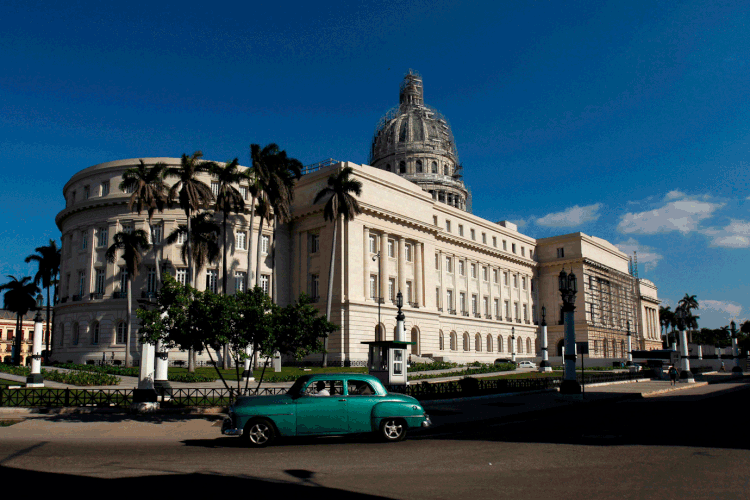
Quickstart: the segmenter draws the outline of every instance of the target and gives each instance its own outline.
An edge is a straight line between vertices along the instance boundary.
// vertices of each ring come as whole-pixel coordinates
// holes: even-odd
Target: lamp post
[[[396,318],[397,320],[396,338],[393,340],[400,342],[404,342],[404,321],[405,317],[402,311],[403,303],[403,296],[400,290],[396,297],[396,303],[398,310]]]
[[[542,359],[539,370],[541,372],[551,372],[552,368],[548,360],[548,347],[546,316],[546,307],[542,306],[541,310],[542,318],[541,322],[542,346],[541,348],[542,352]]]
[[[632,347],[632,336],[630,326],[630,322],[628,319],[626,323],[627,329],[627,333],[628,351],[627,356],[628,358],[626,364],[627,367],[633,366]]]
[[[41,312],[43,305],[43,297],[39,293],[36,298],[36,314],[34,320],[34,328],[32,344],[32,351],[31,372],[26,381],[26,387],[44,387],[44,381],[41,372],[41,352],[43,332],[43,320]]]
[[[577,291],[577,279],[572,270],[569,275],[562,269],[558,277],[559,290],[561,294],[563,302],[565,344],[568,348],[564,358],[565,365],[564,376],[560,389],[560,394],[577,395],[581,394],[581,387],[576,378],[576,352],[575,347],[576,343],[574,319],[575,303],[575,299]]]
[[[691,383],[695,382],[693,375],[690,371],[690,367],[688,355],[688,350],[687,335],[685,330],[687,314],[683,307],[678,307],[675,314],[678,329],[680,332],[681,356],[681,365],[680,378],[681,382]]]
[[[730,324],[731,331],[732,337],[732,352],[734,361],[734,365],[731,371],[736,375],[742,375],[742,370],[739,364],[740,359],[738,345],[738,333],[735,322],[733,319]]]
[[[381,264],[381,260],[380,258],[381,254],[379,250],[372,258],[373,260],[378,262],[378,280],[376,283],[376,290],[378,290],[377,297],[376,299],[378,303],[378,320],[377,329],[378,335],[382,338],[379,340],[385,340],[385,336],[381,330],[381,302],[382,298],[381,296],[382,290],[380,290],[380,282],[382,275]],[[400,309],[399,310],[399,314],[401,314]]]
[[[516,360],[516,354],[515,350],[516,346],[515,339],[515,330],[513,326],[512,329],[512,338],[511,342],[512,346],[512,360],[515,364]]]

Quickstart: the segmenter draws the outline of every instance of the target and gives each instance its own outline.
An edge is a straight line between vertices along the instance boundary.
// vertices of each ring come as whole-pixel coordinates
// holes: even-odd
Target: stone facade
[[[15,313],[4,309],[0,309],[0,349],[2,361],[6,363],[11,363],[11,356],[13,347],[15,344],[15,337],[20,333],[16,331],[17,325],[16,323],[17,317]],[[22,317],[22,326],[20,335],[22,335],[21,362],[22,365],[30,364],[31,360],[34,328],[34,318],[37,312],[31,312]],[[46,328],[46,319],[44,319],[43,332]],[[43,318],[47,316],[42,314]]]

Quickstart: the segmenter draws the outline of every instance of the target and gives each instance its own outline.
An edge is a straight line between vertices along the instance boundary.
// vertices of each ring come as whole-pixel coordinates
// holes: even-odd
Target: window
[[[450,176],[450,167],[447,163],[444,167],[444,175],[448,176],[449,174]]]
[[[507,251],[507,241],[505,240],[503,240],[503,250],[506,251]]]
[[[218,293],[218,271],[215,269],[208,269],[206,273],[206,285],[205,289],[214,293]],[[264,289],[264,291],[268,291]]]
[[[435,269],[438,270],[439,270],[439,255],[437,252],[435,255]]]
[[[446,259],[446,272],[448,273],[452,273],[452,257],[447,256]]]
[[[476,264],[472,263],[470,267],[471,269],[471,278],[476,279]]]
[[[183,285],[186,285],[187,275],[187,269],[185,268],[179,268],[177,269],[176,270],[175,277],[178,282]]]
[[[460,291],[459,306],[461,313],[467,312],[466,311],[466,300],[465,293]]]
[[[395,292],[395,278],[389,278],[388,287],[388,297],[390,301],[394,302],[396,297]]]
[[[458,232],[459,236],[463,236],[464,233],[463,229],[463,225],[459,224],[458,227]]]
[[[393,257],[395,256],[394,249],[395,244],[394,240],[390,239],[388,241],[388,257],[394,258]]]
[[[444,335],[442,331],[439,331],[439,348],[441,351],[444,350],[445,346],[444,341]]]
[[[527,304],[523,304],[522,308],[523,310],[523,317],[524,321],[528,321],[528,313]]]
[[[105,287],[105,269],[96,269],[96,282],[95,289],[97,294],[103,294]]]
[[[514,288],[518,288],[518,275],[513,274],[513,286]]]
[[[525,275],[523,278],[522,276],[522,289],[525,290],[527,289],[527,283]]]
[[[403,161],[402,160],[399,164],[399,173],[403,173],[402,174],[406,173],[406,163]]]
[[[109,194],[110,190],[110,181],[103,181],[101,184],[100,192],[100,196],[106,196]]]
[[[438,226],[438,218],[437,216],[433,216],[433,224],[436,226]]]
[[[84,187],[84,199],[89,199],[90,197],[90,187],[91,186],[87,185],[85,186]]]
[[[106,227],[102,227],[97,230],[97,247],[106,247],[108,242],[108,228]]]
[[[161,243],[163,231],[161,224],[156,224],[151,227],[151,236],[152,244],[157,245]]]
[[[246,284],[247,272],[235,271],[234,277],[235,279],[235,292],[244,292],[246,289]]]
[[[319,252],[320,250],[320,238],[319,234],[311,234],[310,237],[310,252],[314,254]]]
[[[447,232],[451,232],[451,222],[450,220],[446,220],[445,222],[446,226],[446,230]]]
[[[489,298],[486,296],[484,296],[483,299],[483,310],[485,315],[489,315],[490,314],[489,305]]]
[[[440,298],[441,296],[439,287],[437,287],[436,290],[436,307],[440,308]]]
[[[470,229],[470,235],[472,240],[476,240],[475,230],[474,229]]]
[[[239,191],[243,200],[247,200],[248,198],[248,188],[245,186],[240,186],[239,189]]]
[[[447,290],[446,295],[446,306],[450,311],[454,310],[453,303],[453,291],[451,290]]]
[[[88,239],[87,237],[88,233],[87,231],[83,231],[81,234],[81,250],[86,250],[87,248],[87,243]]]
[[[235,234],[236,244],[236,248],[239,250],[246,250],[246,233],[243,231],[236,231]]]
[[[71,205],[75,202],[76,198],[76,191],[74,190],[71,195]]]
[[[320,296],[319,283],[319,274],[312,274],[310,278],[310,294],[313,300],[318,300]]]
[[[450,350],[454,351],[457,350],[457,336],[455,332],[451,332],[450,337]]]
[[[406,299],[407,303],[410,303],[414,302],[412,294],[412,285],[411,281],[407,281],[406,284]]]
[[[486,233],[482,233],[482,242],[483,244],[487,244],[487,238]]]
[[[433,161],[431,164],[431,172],[435,174],[439,173],[438,172],[438,167],[437,162]]]
[[[518,302],[514,302],[514,318],[519,319],[520,317],[519,318]]]
[[[392,165],[388,164],[386,166],[386,171],[391,172],[391,166]]]
[[[508,286],[508,272],[504,272],[503,274],[504,284],[506,286]]]
[[[410,244],[406,244],[405,247],[406,261],[408,262],[412,262],[413,258],[412,251],[412,245]]]
[[[423,171],[423,165],[421,160],[417,160],[416,163],[416,173],[422,173]]]
[[[262,253],[268,254],[269,252],[270,240],[270,236],[268,235],[262,235],[261,242],[261,249]]]
[[[72,340],[72,344],[74,345],[78,345],[79,341],[80,329],[79,323],[75,322],[77,323],[73,323]]]
[[[260,285],[265,294],[269,294],[270,275],[261,275]]]
[[[499,299],[494,299],[493,304],[493,313],[495,317],[499,316]]]
[[[78,294],[79,296],[83,296],[85,288],[85,272],[83,271],[79,271],[79,277],[78,284],[79,282]]]
[[[377,240],[375,235],[370,235],[369,238],[369,245],[370,253],[377,253]]]
[[[126,344],[127,323],[122,321],[118,323],[117,328],[117,334],[116,343],[119,344]]]
[[[492,238],[492,243],[494,248],[495,247],[496,249],[497,245],[497,239],[494,235]]]
[[[564,256],[564,248],[557,248],[557,257],[559,258],[563,258]]]
[[[521,249],[521,255],[524,256],[525,256],[525,247],[521,246],[520,251]]]
[[[186,241],[187,237],[187,233],[185,232],[180,232],[179,234],[178,232],[177,243],[178,244],[184,244]]]
[[[99,335],[100,329],[99,324],[100,323],[96,322],[92,325],[91,330],[92,330],[91,339],[91,344],[95,345],[99,343]]]
[[[464,262],[463,260],[459,260],[458,263],[459,275],[463,276],[465,275]]]
[[[124,232],[130,234],[133,232],[133,225],[131,224],[123,224],[122,227],[122,232]]]
[[[472,314],[477,314],[477,296],[476,294],[472,294],[471,301]]]
[[[512,253],[516,253],[516,244],[514,243],[512,243]]]
[[[211,183],[211,191],[214,196],[214,197],[218,197],[219,193],[219,182],[213,181]]]
[[[147,267],[147,292],[152,293],[156,291],[156,267]]]
[[[489,280],[488,268],[485,266],[483,266],[482,269],[482,274],[484,282]]]
[[[493,269],[493,283],[497,284],[498,282],[498,271],[497,269]]]
[[[505,300],[507,301],[504,301],[505,316],[506,318],[510,318],[510,312],[509,305],[509,301]]]

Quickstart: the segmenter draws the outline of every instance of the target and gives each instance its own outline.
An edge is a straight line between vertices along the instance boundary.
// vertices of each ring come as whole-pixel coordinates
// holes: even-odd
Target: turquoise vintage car
[[[384,441],[393,442],[404,439],[408,428],[431,426],[431,422],[423,407],[415,398],[406,395],[389,393],[377,378],[372,375],[336,373],[303,376],[296,381],[286,394],[273,396],[240,397],[230,408],[222,427],[222,433],[226,435],[241,435],[250,447],[265,447],[280,436],[309,436],[377,432]]]

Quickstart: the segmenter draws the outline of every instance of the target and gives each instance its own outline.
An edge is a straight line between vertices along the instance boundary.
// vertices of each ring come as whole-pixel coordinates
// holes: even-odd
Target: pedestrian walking
[[[726,371],[725,369],[725,365],[723,361],[722,360],[720,370],[721,372],[725,372]]]
[[[678,372],[677,374],[677,370],[673,365],[669,368],[668,372],[670,377],[670,386],[676,385],[677,378]]]

